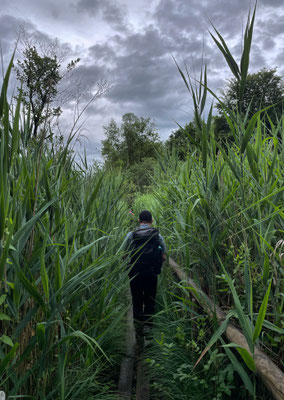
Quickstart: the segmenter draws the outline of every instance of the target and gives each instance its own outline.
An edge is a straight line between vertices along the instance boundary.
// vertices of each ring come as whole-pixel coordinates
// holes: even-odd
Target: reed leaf
[[[16,49],[15,49],[12,56],[7,69],[3,82],[1,90],[0,101],[0,119],[2,118],[4,111],[4,109],[7,104],[7,93],[8,85],[10,77],[11,72],[13,67],[14,58]]]
[[[217,30],[212,23],[212,26],[219,39],[219,42],[214,35],[210,32],[209,33],[217,46],[223,55],[229,67],[237,80],[240,80],[240,72],[239,68],[232,55],[227,46],[225,41],[221,35]]]
[[[11,360],[15,357],[17,349],[18,349],[19,345],[19,343],[15,343],[14,345],[8,353],[0,362],[0,377],[5,372],[8,365]]]
[[[253,335],[253,342],[255,343],[259,336],[261,332],[267,309],[268,301],[271,287],[272,281],[270,281],[268,288],[265,295],[258,314],[254,330]]]
[[[247,77],[249,65],[249,59],[252,39],[254,23],[256,10],[256,2],[255,4],[251,21],[250,19],[250,15],[249,13],[248,18],[244,36],[244,43],[242,55],[241,57],[240,68],[241,79],[240,84],[240,97],[241,101],[242,101],[244,94],[245,89],[245,85]]]
[[[47,239],[47,235],[45,235],[43,242],[43,243],[40,256],[40,270],[41,280],[45,296],[45,297],[48,302],[49,298],[49,281],[47,272],[45,264],[45,256]]]
[[[272,106],[270,106],[256,112],[252,117],[249,122],[245,130],[245,133],[242,140],[241,145],[241,153],[245,153],[244,152],[246,149],[248,143],[252,135],[257,121],[260,114],[271,107]]]
[[[233,313],[231,312],[227,314],[226,318],[218,328],[214,334],[212,336],[207,344],[205,349],[202,352],[195,364],[193,368],[194,368],[197,366],[204,356],[215,343],[220,339],[222,335],[226,330]]]
[[[254,387],[252,382],[249,376],[243,367],[237,359],[230,349],[225,343],[223,339],[221,338],[222,343],[226,353],[234,366],[234,367],[243,381],[249,393],[253,396],[254,394]]]

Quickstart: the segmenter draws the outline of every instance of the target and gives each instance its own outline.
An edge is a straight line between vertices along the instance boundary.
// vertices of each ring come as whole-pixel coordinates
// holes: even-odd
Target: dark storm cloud
[[[75,80],[78,79],[91,83],[92,82],[96,82],[104,78],[105,74],[104,72],[104,68],[94,64],[89,66],[84,65],[80,65],[75,69],[73,73],[73,77]]]
[[[252,14],[254,3],[250,2],[244,0],[222,2],[222,6],[219,6],[220,1],[211,1],[193,0],[189,3],[182,0],[162,0],[158,5],[154,16],[160,31],[171,37],[174,42],[178,43],[180,38],[193,32],[197,40],[200,40],[200,35],[203,35],[205,41],[211,40],[207,31],[208,29],[215,34],[211,22],[226,40],[230,41],[238,39],[241,44],[241,37],[246,25],[248,12],[250,7]],[[284,29],[283,19],[281,12],[283,5],[281,0],[271,2],[267,1],[259,1],[256,16],[255,30],[254,34],[256,39],[260,35],[268,37],[274,37],[282,33]],[[217,53],[217,48],[214,49]]]
[[[125,13],[122,11],[121,6],[119,6],[113,2],[108,2],[110,3],[105,3],[103,9],[103,16],[106,22],[107,22],[116,30],[124,32],[127,32],[128,30],[125,20]]]
[[[276,46],[276,42],[275,38],[271,37],[267,37],[266,35],[263,35],[261,42],[262,44],[262,48],[264,51],[267,50],[274,50],[272,49]],[[260,39],[260,36],[259,37]]]
[[[109,67],[109,76],[112,76],[114,81],[113,88],[108,96],[114,102],[118,101],[133,104],[137,102],[143,104],[147,109],[150,104],[150,109],[155,103],[162,104],[162,99],[166,98],[169,93],[174,91],[171,88],[175,80],[175,76],[176,69],[166,42],[153,27],[150,27],[142,33],[130,35],[126,38],[118,37],[113,38],[113,46],[118,49],[122,55],[116,56],[114,62],[110,64],[116,67]]]
[[[128,32],[127,24],[125,19],[126,15],[124,11],[125,7],[118,6],[116,2],[112,1],[88,0],[79,0],[76,6],[77,12],[83,12],[90,13],[95,16],[102,15],[102,18],[114,29],[118,31],[124,32]]]
[[[177,55],[185,54],[185,50],[187,47],[187,53],[191,54],[192,59],[196,59],[198,52],[198,46],[201,50],[201,43],[204,42],[204,52],[208,66],[209,76],[211,71],[218,72],[223,75],[226,74],[226,70],[231,74],[223,57],[207,32],[208,29],[216,35],[213,28],[210,23],[211,21],[227,42],[234,57],[239,61],[242,49],[242,35],[246,25],[249,8],[253,11],[254,3],[246,0],[222,2],[222,6],[220,6],[218,1],[193,0],[189,3],[181,0],[162,0],[158,5],[155,14],[158,29],[165,35],[171,38],[171,43],[177,43]],[[273,57],[266,58],[266,51],[276,50],[277,36],[283,33],[284,29],[282,10],[283,5],[281,0],[271,2],[267,0],[258,2],[252,47],[251,52],[251,67],[259,69],[272,63],[271,68],[274,62]]]
[[[275,14],[271,15],[271,17],[261,21],[261,29],[259,33],[263,35],[264,38],[266,36],[265,35],[269,37],[275,37],[276,35],[283,34],[284,32],[284,28],[283,17],[279,17],[276,12]]]
[[[112,88],[106,97],[107,101],[115,106],[119,105],[122,115],[127,112],[134,112],[139,116],[150,117],[155,119],[160,129],[166,129],[166,126],[175,126],[173,120],[179,114],[185,117],[184,111],[176,111],[185,105],[189,101],[184,99],[183,93],[185,92],[182,81],[172,58],[170,49],[173,49],[171,42],[167,37],[163,37],[158,30],[152,26],[148,26],[143,32],[130,34],[126,36],[116,35],[109,39],[107,47],[99,45],[92,46],[89,50],[89,55],[93,57],[94,62],[105,60],[105,65],[101,67],[101,71],[96,71],[98,76],[101,74],[111,83]],[[90,113],[98,111],[96,104],[90,108]],[[169,133],[174,128],[167,128]],[[89,73],[87,69],[87,76]]]
[[[130,111],[145,116],[149,116],[156,119],[158,126],[162,129],[168,125],[174,126],[173,119],[177,119],[180,123],[189,118],[185,111],[191,113],[188,94],[172,58],[173,53],[181,65],[186,58],[194,72],[198,73],[202,64],[202,42],[197,40],[193,35],[183,36],[176,44],[171,38],[163,34],[151,24],[143,32],[124,35],[115,35],[109,39],[107,45],[96,45],[89,48],[89,55],[93,57],[94,63],[105,61],[104,66],[101,71],[106,79],[112,84],[112,88],[107,96],[109,102],[120,107],[122,114]],[[213,50],[208,49],[208,54]]]
[[[177,38],[184,32],[195,32],[195,35],[199,33],[199,35],[203,33],[207,35],[207,28],[211,28],[210,21],[220,30],[225,31],[224,35],[229,32],[234,33],[239,32],[240,28],[240,22],[239,17],[246,15],[248,8],[248,4],[247,0],[243,0],[227,2],[223,2],[221,7],[216,6],[216,1],[207,1],[193,0],[190,2],[185,2],[182,0],[161,0],[154,15],[160,28],[165,32]]]
[[[76,8],[79,12],[84,11],[85,11],[94,15],[97,15],[101,10],[103,6],[103,2],[100,0],[79,0],[77,4],[76,3]]]
[[[278,8],[283,6],[283,1],[281,0],[262,0],[259,4],[262,6],[274,7]]]
[[[29,26],[37,39],[49,37],[40,30],[40,15],[47,15],[60,22],[76,37],[76,31],[80,34],[88,32],[88,50],[84,46],[84,39],[82,35],[81,60],[73,74],[74,82],[80,82],[87,92],[94,89],[97,81],[105,79],[113,86],[103,101],[99,100],[91,105],[86,114],[91,121],[100,116],[102,121],[101,125],[106,125],[112,117],[122,116],[125,112],[133,112],[139,116],[150,117],[156,120],[158,126],[165,134],[175,128],[173,119],[182,124],[192,119],[192,102],[172,58],[173,55],[183,70],[185,62],[192,77],[199,77],[200,68],[206,62],[208,69],[208,85],[214,91],[224,87],[226,80],[233,76],[224,58],[213,41],[208,31],[214,32],[211,22],[225,39],[234,57],[239,62],[242,49],[242,36],[246,25],[249,6],[253,10],[254,2],[246,0],[190,0],[160,0],[151,16],[152,9],[145,0],[145,7],[141,2],[141,14],[136,22],[138,8],[135,8],[133,20],[129,18],[133,0],[73,0],[72,6],[65,0],[59,3],[55,0],[49,0],[48,3],[34,3],[40,13],[38,21],[32,20],[36,26]],[[279,35],[284,33],[283,14],[283,0],[258,0],[249,71],[254,72],[264,67],[271,68],[279,66],[278,74],[284,73],[283,61],[284,50],[279,43]],[[13,28],[21,23],[21,19],[8,16],[0,20],[0,35],[5,38],[5,48],[15,40]],[[146,21],[141,21],[141,15],[147,15]],[[71,111],[72,102],[65,105]],[[91,43],[92,33],[96,39]],[[99,35],[94,34],[98,28]]]
[[[208,66],[208,84],[211,89],[216,90],[224,87],[226,79],[232,78],[232,74],[224,58],[212,40],[207,30],[210,26],[209,18],[228,42],[233,55],[239,61],[242,45],[242,34],[246,24],[249,4],[246,0],[235,2],[222,2],[222,7],[216,7],[216,2],[195,0],[191,1],[190,5],[181,0],[164,0],[159,3],[154,16],[155,25],[149,26],[142,32],[125,35],[115,35],[108,43],[108,48],[101,54],[109,63],[105,71],[112,78],[113,88],[107,96],[108,100],[113,103],[119,103],[122,110],[142,112],[148,116],[155,117],[160,127],[165,127],[173,117],[181,118],[185,120],[190,118],[184,111],[191,113],[192,105],[190,106],[189,95],[186,90],[171,57],[172,53],[181,66],[185,60],[189,68],[190,74],[198,76],[202,64],[205,59]],[[274,25],[268,23],[260,29],[255,28],[255,37],[262,37],[261,43],[253,44],[251,52],[251,69],[255,71],[267,66],[264,52],[265,48],[271,49],[275,43],[273,38],[283,30],[280,19],[276,16]],[[267,3],[260,7],[260,18],[263,11],[271,5]],[[282,3],[274,1],[272,5],[274,14],[276,8]],[[99,54],[101,49],[93,47],[92,51]]]
[[[115,50],[113,49],[107,44],[99,45],[101,44],[95,44],[88,49],[89,56],[94,60],[98,62],[105,62],[103,63],[115,62],[116,54]]]

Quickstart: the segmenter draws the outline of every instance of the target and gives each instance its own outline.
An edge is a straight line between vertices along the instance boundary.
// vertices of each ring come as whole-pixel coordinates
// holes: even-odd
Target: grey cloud
[[[94,44],[96,45],[91,46],[88,50],[89,55],[94,61],[107,63],[111,62],[115,62],[116,54],[115,50],[111,48],[108,44],[102,44],[104,45],[98,44]]]
[[[6,53],[11,53],[15,46],[20,31],[20,27],[24,25],[31,29],[31,28],[35,28],[33,24],[21,18],[16,18],[10,15],[2,15],[0,18],[0,39],[3,55],[5,56]]]
[[[115,1],[86,0],[79,0],[76,6],[77,12],[85,12],[90,13],[95,16],[102,15],[103,19],[114,29],[118,31],[124,32],[128,32],[128,29],[125,17],[126,17],[126,13],[121,10],[121,4],[119,7]]]
[[[274,61],[273,66],[277,68],[278,69],[277,73],[281,76],[284,77],[284,61],[283,63],[284,57],[284,47],[282,46],[279,50],[279,51],[277,55],[273,61]]]
[[[275,38],[271,37],[267,37],[265,34],[264,37],[263,37],[261,42],[262,44],[262,49],[265,50],[271,50],[276,47],[276,42]]]
[[[279,17],[276,13],[271,16],[271,17],[261,21],[261,28],[259,32],[263,37],[268,36],[270,36],[275,37],[276,35],[283,34],[284,30],[283,17]]]
[[[265,67],[272,67],[268,65],[267,66],[267,62],[263,55],[263,53],[261,49],[258,45],[254,45],[251,52],[250,61],[250,68],[249,72],[256,72]]]
[[[164,126],[168,124],[172,124],[172,119],[175,114],[175,110],[183,106],[185,102],[184,97],[185,92],[181,78],[178,75],[178,73],[170,54],[157,57],[151,56],[147,56],[147,49],[143,54],[142,47],[125,56],[121,56],[116,59],[117,67],[110,71],[110,76],[114,77],[113,87],[107,97],[112,103],[119,103],[122,109],[126,112],[131,111],[140,115],[149,116],[156,119],[160,127]]]
[[[168,37],[150,25],[141,33],[134,33],[127,36],[115,35],[109,41],[106,47],[97,45],[90,47],[89,52],[93,57],[95,63],[98,58],[106,59],[108,56],[108,64],[100,71],[105,73],[105,78],[113,84],[112,89],[107,96],[108,101],[113,104],[119,104],[124,113],[131,111],[140,115],[149,116],[156,119],[158,126],[162,129],[170,125],[174,127],[173,119],[177,119],[181,123],[188,121],[192,116],[192,106],[190,97],[184,85],[172,58],[170,53],[174,53],[180,65],[189,53],[188,62],[190,69],[190,73],[199,75],[200,68],[202,64],[202,44],[192,36],[192,40],[185,36],[176,44]],[[217,54],[209,47],[206,56],[210,57],[210,63],[216,68],[217,64],[211,56]],[[212,87],[221,82],[214,77],[210,83]]]
[[[207,28],[210,28],[210,24],[209,19],[219,30],[235,32],[239,32],[239,26],[238,22],[239,16],[246,16],[248,7],[247,0],[240,0],[237,2],[222,2],[222,7],[216,7],[216,2],[203,2],[199,0],[193,0],[190,2],[185,2],[182,0],[161,0],[157,8],[155,15],[158,24],[161,28],[164,31],[174,35],[175,37],[180,35],[180,32],[186,31],[187,32],[206,32]],[[232,24],[232,14],[235,22]]]
[[[63,0],[58,4],[53,0],[36,6],[39,12],[59,21],[73,33],[91,32],[97,22],[101,36],[85,50],[83,37],[80,48],[82,61],[74,71],[72,79],[81,83],[89,91],[99,79],[105,79],[112,85],[112,89],[104,99],[93,103],[87,111],[90,141],[95,142],[102,133],[101,125],[106,125],[111,118],[121,116],[127,112],[133,112],[138,115],[155,119],[160,130],[164,137],[176,128],[173,119],[182,124],[192,119],[192,101],[173,61],[172,54],[182,68],[185,60],[192,77],[199,77],[200,69],[205,59],[208,67],[208,85],[213,90],[224,87],[225,80],[231,78],[232,74],[223,57],[208,33],[208,29],[214,33],[210,20],[227,42],[234,57],[240,59],[242,44],[242,35],[246,24],[249,4],[253,5],[253,1],[243,0],[214,1],[210,0],[160,0],[153,15],[149,15],[153,8],[149,7],[148,18],[143,22],[137,16],[138,7],[128,13],[128,8],[133,4],[128,0],[73,0],[72,7],[69,0]],[[284,24],[282,20],[283,0],[259,0],[257,10],[251,54],[250,72],[263,68],[279,66],[278,74],[284,73],[283,61],[284,50],[279,42],[279,35],[283,33]],[[7,45],[12,43],[11,18],[7,23],[4,18],[5,27],[0,23],[0,34],[3,33]],[[39,18],[31,28],[37,38],[45,35],[40,29],[40,13]],[[91,144],[87,144],[88,150],[95,152]],[[72,103],[67,103],[66,107],[71,110]],[[110,26],[116,35],[111,35]],[[69,84],[71,88],[73,84],[70,79]],[[129,20],[130,14],[135,19]]]
[[[242,39],[242,33],[246,24],[249,5],[246,0],[222,2],[222,7],[217,7],[215,2],[193,0],[189,3],[181,0],[161,0],[156,10],[155,16],[159,29],[165,34],[171,37],[174,42],[179,43],[180,38],[192,34],[197,38],[195,40],[200,42],[200,38],[196,37],[199,31],[199,36],[203,34],[206,42],[211,39],[207,32],[208,29],[215,34],[210,22],[211,21],[228,43],[238,40],[241,45]],[[280,13],[275,12],[276,7],[282,8],[282,4],[280,0],[274,1],[270,8],[270,2],[259,2],[259,6],[257,10],[255,28],[255,37],[260,33],[265,37],[274,36],[280,34],[284,30],[283,19]],[[270,19],[267,19],[268,8],[273,14]],[[252,3],[251,10],[254,8]]]
[[[101,10],[103,6],[103,2],[99,0],[80,0],[76,5],[76,7],[77,11],[81,12],[82,11],[87,11],[87,12],[92,14],[93,15],[97,15]]]
[[[104,79],[105,74],[104,72],[104,68],[95,64],[89,66],[83,65],[76,67],[73,73],[73,79],[76,80],[92,83],[98,82],[99,80]]]
[[[107,22],[116,30],[123,32],[128,32],[128,28],[126,23],[125,20],[126,15],[121,9],[121,7],[118,7],[115,3],[109,2],[110,3],[105,3],[103,9],[103,16],[106,22]]]
[[[157,58],[163,55],[169,51],[168,44],[165,40],[160,34],[153,26],[150,26],[145,29],[143,33],[134,33],[124,37],[117,35],[113,37],[113,43],[123,48],[123,51],[130,54],[134,57],[135,55],[144,57],[145,58]]]
[[[89,165],[94,161],[101,157],[100,156],[100,152],[101,144],[100,140],[97,140],[95,136],[94,132],[85,132],[83,131],[79,138],[76,142],[74,146],[74,149],[77,153],[82,155],[84,152],[84,148],[86,151],[87,160],[89,164]]]
[[[262,0],[259,4],[260,6],[275,7],[282,7],[283,5],[283,1],[281,0]]]

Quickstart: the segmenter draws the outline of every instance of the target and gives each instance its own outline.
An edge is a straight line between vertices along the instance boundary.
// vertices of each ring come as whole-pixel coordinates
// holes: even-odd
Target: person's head
[[[140,212],[139,217],[139,222],[142,223],[152,224],[153,221],[151,212],[147,210],[144,210]]]

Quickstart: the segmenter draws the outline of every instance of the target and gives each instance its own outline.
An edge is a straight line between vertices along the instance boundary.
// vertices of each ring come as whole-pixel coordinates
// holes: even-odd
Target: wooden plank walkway
[[[133,382],[134,371],[134,367],[136,354],[136,345],[135,332],[133,318],[133,314],[132,307],[130,307],[127,316],[127,323],[126,346],[126,352],[121,364],[119,381],[118,384],[118,398],[122,400],[126,400],[131,399]]]
[[[119,381],[118,384],[118,400],[128,400],[132,399],[141,400],[150,400],[150,384],[147,375],[147,367],[143,358],[144,340],[142,337],[141,343],[137,344],[134,325],[132,307],[130,307],[127,316],[126,352],[121,364]]]
[[[147,368],[143,359],[143,358],[137,361],[136,382],[136,400],[150,400],[150,383],[147,376]]]

